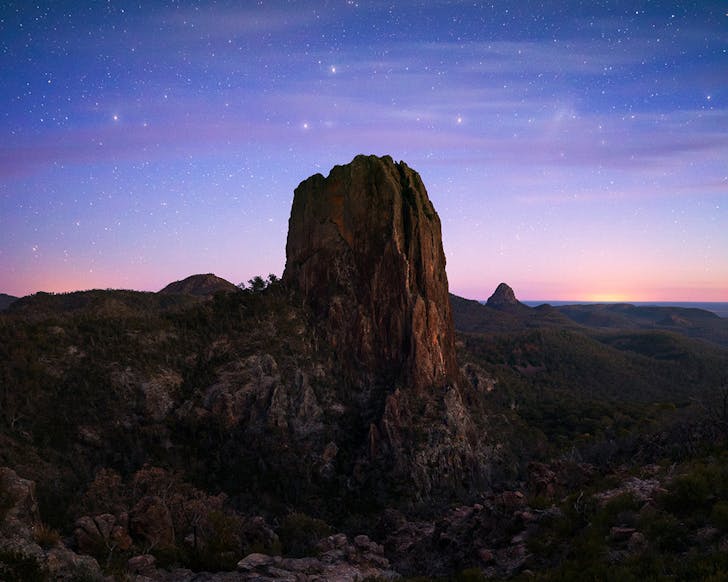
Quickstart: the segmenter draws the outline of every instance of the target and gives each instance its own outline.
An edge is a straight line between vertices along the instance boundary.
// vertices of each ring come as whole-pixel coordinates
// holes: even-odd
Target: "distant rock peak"
[[[497,287],[495,291],[487,301],[487,305],[491,307],[498,308],[521,307],[527,307],[519,301],[518,301],[512,288],[507,284],[502,282]]]

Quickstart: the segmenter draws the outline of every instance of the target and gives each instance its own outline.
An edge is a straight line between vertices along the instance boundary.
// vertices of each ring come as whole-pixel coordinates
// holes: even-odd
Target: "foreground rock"
[[[291,558],[254,553],[247,556],[237,564],[243,580],[289,580],[293,582],[314,582],[334,580],[345,582],[354,582],[368,577],[389,580],[399,578],[398,574],[389,568],[389,562],[384,556],[384,551],[382,546],[373,542],[365,535],[356,536],[352,542],[345,534],[338,534],[321,540],[318,545],[319,557]]]
[[[103,579],[99,565],[92,557],[77,555],[66,547],[53,532],[46,528],[40,521],[35,494],[35,482],[19,477],[11,468],[0,467],[0,580],[46,579],[51,580],[84,580],[91,581]]]
[[[142,582],[153,580],[167,582],[231,582],[236,581],[275,582],[357,582],[365,579],[392,580],[400,578],[399,574],[390,569],[388,560],[383,556],[383,547],[373,542],[366,535],[360,535],[351,540],[344,534],[338,534],[323,539],[318,543],[318,557],[288,558],[260,553],[250,553],[238,562],[237,572],[195,572],[185,569],[178,569],[167,571],[156,568],[154,556],[148,555],[135,556],[128,561],[127,572],[131,580]]]

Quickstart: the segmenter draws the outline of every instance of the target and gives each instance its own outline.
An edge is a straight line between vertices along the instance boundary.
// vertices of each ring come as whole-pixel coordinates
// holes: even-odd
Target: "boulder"
[[[148,553],[147,554],[134,556],[127,561],[127,571],[131,574],[149,577],[153,577],[156,572],[156,558]]]
[[[94,517],[84,516],[76,520],[74,530],[78,551],[84,554],[99,556],[100,552],[105,554],[112,549],[126,550],[131,547],[132,541],[125,527],[119,523],[113,514],[102,514]]]

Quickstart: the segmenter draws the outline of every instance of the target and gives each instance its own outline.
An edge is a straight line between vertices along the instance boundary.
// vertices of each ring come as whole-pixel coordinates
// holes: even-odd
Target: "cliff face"
[[[390,157],[358,156],[348,165],[334,167],[326,179],[320,173],[302,182],[296,190],[290,217],[284,283],[299,290],[314,316],[316,328],[330,348],[339,387],[337,398],[357,418],[350,431],[366,438],[355,445],[353,474],[367,487],[367,480],[380,481],[383,473],[408,484],[409,490],[423,496],[477,482],[488,456],[483,444],[484,431],[476,426],[466,403],[470,387],[462,381],[455,354],[454,333],[439,220],[418,174],[402,162],[396,164]]]
[[[406,385],[418,391],[455,384],[458,376],[454,345],[454,334],[439,220],[419,175],[402,162],[396,163],[389,157],[357,156],[349,165],[333,167],[328,177],[317,174],[302,182],[295,192],[289,225],[286,268],[283,276],[284,282],[297,286],[319,321],[323,322],[333,349],[351,365],[345,367],[354,381],[364,375],[377,382]]]

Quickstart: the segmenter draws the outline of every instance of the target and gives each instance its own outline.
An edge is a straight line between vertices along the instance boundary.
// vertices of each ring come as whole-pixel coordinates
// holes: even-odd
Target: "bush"
[[[54,547],[60,540],[60,535],[57,530],[44,523],[40,523],[34,527],[33,536],[35,540],[42,548],[47,549]]]
[[[26,555],[19,551],[5,550],[0,550],[0,579],[4,582],[40,582],[44,580],[44,574],[41,566],[34,557]]]
[[[298,513],[294,512],[286,516],[283,520],[280,527],[279,535],[284,554],[289,556],[296,557],[312,556],[316,554],[316,545],[319,540],[331,534],[332,530],[328,524],[322,520],[311,517],[303,513]]]
[[[720,501],[715,503],[712,509],[710,519],[711,523],[716,527],[720,529],[724,532],[728,532],[728,501]]]
[[[647,538],[656,544],[661,551],[668,552],[678,552],[684,550],[687,543],[686,528],[676,517],[668,513],[657,512],[640,516],[640,529],[645,532]]]
[[[12,497],[6,486],[2,480],[0,480],[0,523],[2,523],[9,511],[13,506],[15,501]]]
[[[478,568],[468,568],[463,570],[455,578],[456,582],[485,582],[487,579],[483,572]]]
[[[710,499],[711,489],[710,484],[706,475],[700,468],[696,468],[689,473],[677,477],[670,485],[664,500],[665,507],[673,513],[681,515],[691,514],[705,509],[710,506]]]
[[[236,565],[242,554],[241,529],[241,519],[236,515],[227,514],[221,511],[215,510],[209,513],[207,517],[207,526],[204,533],[204,546],[196,551],[192,563],[196,568],[213,571],[225,571],[234,570]]]

